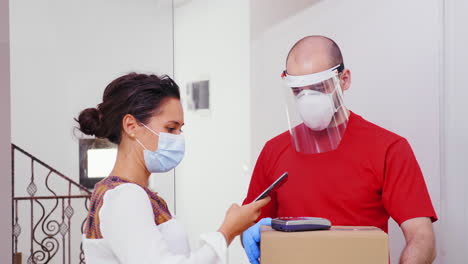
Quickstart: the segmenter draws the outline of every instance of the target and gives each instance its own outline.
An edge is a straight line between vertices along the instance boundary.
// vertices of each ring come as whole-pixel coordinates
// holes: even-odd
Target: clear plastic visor
[[[337,149],[341,141],[347,126],[348,118],[347,110],[344,106],[343,95],[338,71],[336,70],[337,66],[326,71],[314,74],[298,76],[292,76],[285,73],[283,75],[285,83],[286,112],[292,141],[297,152],[312,154],[323,153]]]

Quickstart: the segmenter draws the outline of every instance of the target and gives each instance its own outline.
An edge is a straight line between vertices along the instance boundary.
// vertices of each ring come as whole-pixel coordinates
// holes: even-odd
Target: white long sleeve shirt
[[[99,211],[100,227],[103,239],[88,239],[84,234],[82,239],[86,263],[91,264],[209,264],[219,264],[226,263],[227,251],[227,245],[224,236],[218,232],[206,233],[201,236],[201,244],[198,249],[190,251],[186,234],[174,218],[159,225],[155,224],[152,206],[147,194],[140,186],[130,183],[125,183],[105,192],[103,199],[103,205]]]

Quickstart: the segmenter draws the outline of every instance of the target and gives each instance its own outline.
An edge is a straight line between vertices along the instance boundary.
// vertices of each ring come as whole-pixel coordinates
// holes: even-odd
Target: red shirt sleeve
[[[267,166],[271,164],[269,155],[271,154],[268,149],[268,142],[262,150],[257,160],[250,183],[248,190],[247,197],[243,200],[243,205],[251,202],[267,188],[273,183],[270,176],[269,170]],[[263,218],[268,217],[275,218],[277,210],[277,200],[274,192],[270,194],[271,200],[266,206],[261,209],[261,213],[257,221]]]
[[[387,150],[384,171],[384,178],[382,194],[383,203],[390,216],[400,225],[407,220],[418,217],[429,217],[433,222],[437,221],[437,216],[433,207],[426,185],[423,175],[413,152],[408,142],[403,138],[391,144]]]

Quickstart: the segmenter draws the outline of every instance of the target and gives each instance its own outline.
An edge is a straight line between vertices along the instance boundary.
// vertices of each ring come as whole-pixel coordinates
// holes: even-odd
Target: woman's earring
[[[131,138],[134,138],[135,136],[134,132],[133,134],[132,132],[130,135]]]

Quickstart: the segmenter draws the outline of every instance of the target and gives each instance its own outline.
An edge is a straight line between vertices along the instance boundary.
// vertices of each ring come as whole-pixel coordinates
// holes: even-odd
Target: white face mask
[[[176,167],[182,160],[184,156],[185,150],[185,142],[183,134],[175,135],[177,134],[164,133],[162,132],[158,133],[147,126],[143,124],[142,125],[146,128],[159,137],[158,148],[154,151],[148,150],[137,138],[136,140],[144,149],[144,156],[145,164],[149,172],[153,173],[162,172],[166,172]]]
[[[302,119],[307,126],[313,130],[319,131],[323,130],[328,127],[334,115],[338,110],[334,105],[333,96],[336,90],[330,94],[322,93],[317,91],[311,90],[304,90],[299,93],[296,97],[299,113]]]

